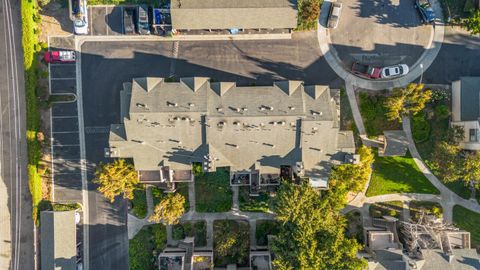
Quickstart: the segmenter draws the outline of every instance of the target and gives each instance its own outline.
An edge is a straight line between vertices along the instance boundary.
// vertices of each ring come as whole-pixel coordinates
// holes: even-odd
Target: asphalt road
[[[25,98],[24,94],[23,61],[21,42],[20,1],[0,0],[0,106],[1,110],[0,119],[0,195],[3,199],[0,199],[0,269],[29,270],[34,268],[34,242],[31,198],[28,185],[28,177],[26,167],[27,161],[25,115]]]

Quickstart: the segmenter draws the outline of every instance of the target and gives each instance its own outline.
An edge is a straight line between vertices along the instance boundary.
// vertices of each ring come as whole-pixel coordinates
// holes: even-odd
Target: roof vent
[[[249,110],[245,107],[243,107],[240,109],[244,112],[248,111]]]
[[[220,121],[219,123],[218,121],[217,127],[222,128],[226,125],[226,122],[222,121]]]
[[[258,109],[261,111],[263,111],[267,109],[263,106],[262,106]]]
[[[188,105],[190,108],[195,107],[195,104],[193,103],[188,103]]]
[[[140,108],[148,109],[147,105],[143,103],[136,103],[136,106]]]
[[[277,124],[277,122],[273,121],[269,123],[272,124],[274,126],[278,125]]]
[[[178,107],[178,104],[176,103],[171,102],[167,101],[167,106],[172,107]]]
[[[223,110],[223,108],[222,107],[218,107],[216,108],[217,112],[222,112]]]
[[[277,124],[284,126],[285,125],[285,121],[278,121]]]
[[[295,110],[295,107],[293,106],[289,106],[289,108],[291,111]]]
[[[234,120],[233,125],[238,126],[240,126],[240,122],[239,121],[235,121]]]

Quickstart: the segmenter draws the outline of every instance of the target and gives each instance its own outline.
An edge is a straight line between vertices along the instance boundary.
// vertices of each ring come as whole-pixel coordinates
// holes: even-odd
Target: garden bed
[[[397,130],[401,129],[401,124],[397,121],[389,121],[386,116],[387,110],[384,106],[386,96],[378,94],[371,94],[362,92],[358,94],[359,100],[359,104],[360,110],[365,127],[367,135],[370,136],[377,136],[382,135],[384,130]]]
[[[217,267],[224,267],[229,264],[237,264],[238,267],[248,267],[249,251],[250,244],[249,241],[249,225],[247,221],[222,220],[218,220],[213,223],[214,231],[214,241],[213,245],[214,251],[214,265]]]
[[[280,225],[278,221],[270,220],[257,220],[256,225],[256,236],[257,246],[267,246],[268,244],[268,235],[277,235],[280,229]]]
[[[185,202],[184,206],[185,212],[188,212],[190,207],[189,203],[188,188],[188,183],[175,183],[176,187],[176,193],[180,194],[185,198]],[[159,204],[162,199],[168,194],[164,192],[164,191],[156,187],[151,187],[153,201],[154,207],[158,204]]]
[[[142,219],[146,217],[147,213],[146,191],[144,187],[138,186],[134,191],[134,196],[132,200],[130,200],[132,208],[131,209],[132,214],[138,218]]]
[[[196,208],[196,212],[225,212],[231,210],[232,204],[232,195],[233,193],[230,186],[229,171],[225,168],[217,168],[217,172],[209,172],[198,175],[195,179]]]
[[[369,210],[370,216],[374,218],[380,218],[384,216],[391,216],[396,218],[401,219],[403,215],[403,203],[400,201],[391,201],[389,202],[385,202],[377,203],[370,205]]]
[[[249,185],[244,187],[239,187],[239,206],[241,211],[248,212],[270,212],[271,200],[270,196],[265,192],[260,192],[258,196],[250,196],[250,189]]]
[[[399,193],[414,193],[439,194],[439,192],[427,179],[418,168],[408,151],[406,157],[382,157],[376,156],[373,168],[374,168],[371,180],[366,195],[367,197],[386,194]]]
[[[165,226],[161,224],[156,224],[154,225],[145,226],[145,227],[137,233],[133,239],[129,240],[129,269],[134,270],[154,270],[158,269],[155,265],[156,257],[154,254],[160,254],[166,246],[167,242],[167,235]]]
[[[358,242],[363,244],[364,242],[363,229],[363,220],[360,212],[356,211],[352,211],[348,213],[345,216],[347,220],[346,233],[347,237],[351,238],[355,238]]]
[[[186,222],[177,224],[173,226],[172,236],[174,240],[182,240],[186,237],[194,237],[195,245],[197,247],[201,247],[206,246],[206,225],[205,221],[198,221],[196,222]]]
[[[425,214],[432,214],[436,216],[438,218],[442,217],[443,210],[440,204],[436,203],[437,202],[421,201],[411,201],[409,204],[410,215],[412,220],[417,221],[419,215],[422,210],[425,211]]]

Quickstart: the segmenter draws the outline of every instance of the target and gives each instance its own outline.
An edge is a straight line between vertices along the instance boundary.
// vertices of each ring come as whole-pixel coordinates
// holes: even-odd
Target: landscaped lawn
[[[229,173],[228,169],[224,168],[217,168],[217,171],[213,173],[209,172],[201,174],[195,177],[196,212],[225,212],[230,210],[232,206],[232,191],[230,186]]]
[[[369,187],[365,196],[372,196],[395,193],[416,193],[439,194],[439,192],[425,177],[419,170],[411,156],[407,153],[406,157],[380,157],[376,154],[373,172]]]
[[[453,221],[455,225],[461,229],[468,231],[471,235],[471,243],[472,247],[480,247],[480,214],[469,210],[459,205],[455,205],[453,209]]]
[[[153,254],[154,250],[158,254],[163,251],[166,245],[167,241],[167,235],[165,226],[161,224],[153,224],[145,227],[137,233],[133,239],[129,240],[129,269],[134,270],[153,270],[157,269],[154,263],[156,259]]]
[[[224,267],[229,264],[236,264],[240,267],[244,267],[248,266],[248,259],[250,243],[249,242],[249,224],[245,221],[223,220],[216,220],[213,225],[214,233],[214,264],[217,267]]]
[[[250,212],[269,212],[270,208],[271,200],[270,196],[266,192],[262,192],[256,197],[249,196],[250,191],[248,186],[240,186],[239,189],[239,206],[241,211]]]
[[[139,186],[139,187],[134,190],[134,197],[132,201],[131,199],[132,209],[132,213],[137,217],[142,219],[146,217],[147,213],[146,193],[144,188]]]
[[[385,101],[386,97],[383,95],[378,95],[380,94],[372,95],[363,92],[359,94],[359,104],[360,110],[365,127],[367,135],[371,136],[375,136],[382,135],[384,130],[397,130],[401,129],[401,124],[397,121],[388,121],[385,115],[387,111],[383,105]]]
[[[256,237],[257,245],[260,246],[267,246],[268,244],[268,235],[277,235],[280,229],[280,225],[277,221],[271,220],[257,220],[256,225]]]
[[[182,240],[186,237],[194,237],[195,246],[198,247],[206,246],[206,225],[205,221],[199,221],[195,222],[186,222],[177,224],[173,226],[172,236],[174,240]]]

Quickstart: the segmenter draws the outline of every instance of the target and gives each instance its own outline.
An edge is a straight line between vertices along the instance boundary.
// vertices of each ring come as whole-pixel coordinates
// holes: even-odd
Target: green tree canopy
[[[272,251],[277,255],[273,263],[277,269],[313,269],[317,270],[328,269],[340,269],[344,270],[355,269],[362,269],[366,265],[365,261],[356,257],[357,251],[362,247],[353,239],[345,238],[345,218],[340,214],[339,209],[345,206],[344,200],[339,201],[335,199],[346,194],[344,186],[331,186],[329,191],[323,197],[307,183],[298,186],[288,182],[283,182],[275,198],[274,209],[281,224],[280,230],[272,244]]]
[[[100,192],[111,202],[114,202],[115,197],[123,193],[123,197],[129,199],[133,199],[133,191],[135,187],[138,183],[138,176],[133,164],[127,162],[123,159],[118,159],[111,163],[103,164],[100,163],[96,170],[95,177],[93,182],[99,185],[98,190]]]
[[[166,225],[173,225],[178,223],[180,218],[184,214],[185,210],[184,206],[185,202],[185,197],[178,193],[173,194],[169,194],[166,196],[155,206],[153,214],[149,217],[149,221],[158,223],[160,222]]]
[[[478,9],[476,10],[471,12],[471,14],[464,22],[464,24],[467,29],[470,33],[471,35],[475,35],[480,34],[480,9]]]
[[[458,157],[460,150],[458,146],[450,144],[446,142],[441,142],[436,145],[433,155],[433,160],[432,164],[434,168],[443,180],[445,182],[450,182],[458,180],[460,176],[460,160]]]
[[[480,188],[480,152],[476,151],[478,152],[468,154],[466,157],[463,168],[464,168],[463,178],[467,185],[468,184],[472,184],[476,189]]]
[[[424,90],[424,85],[420,84],[410,83],[407,87],[403,88],[398,88],[394,89],[392,93],[386,100],[384,105],[387,110],[386,116],[389,121],[396,120],[402,121],[402,117],[407,116],[411,114],[415,114],[419,112],[424,108],[426,103],[430,101],[432,94],[431,90]]]

